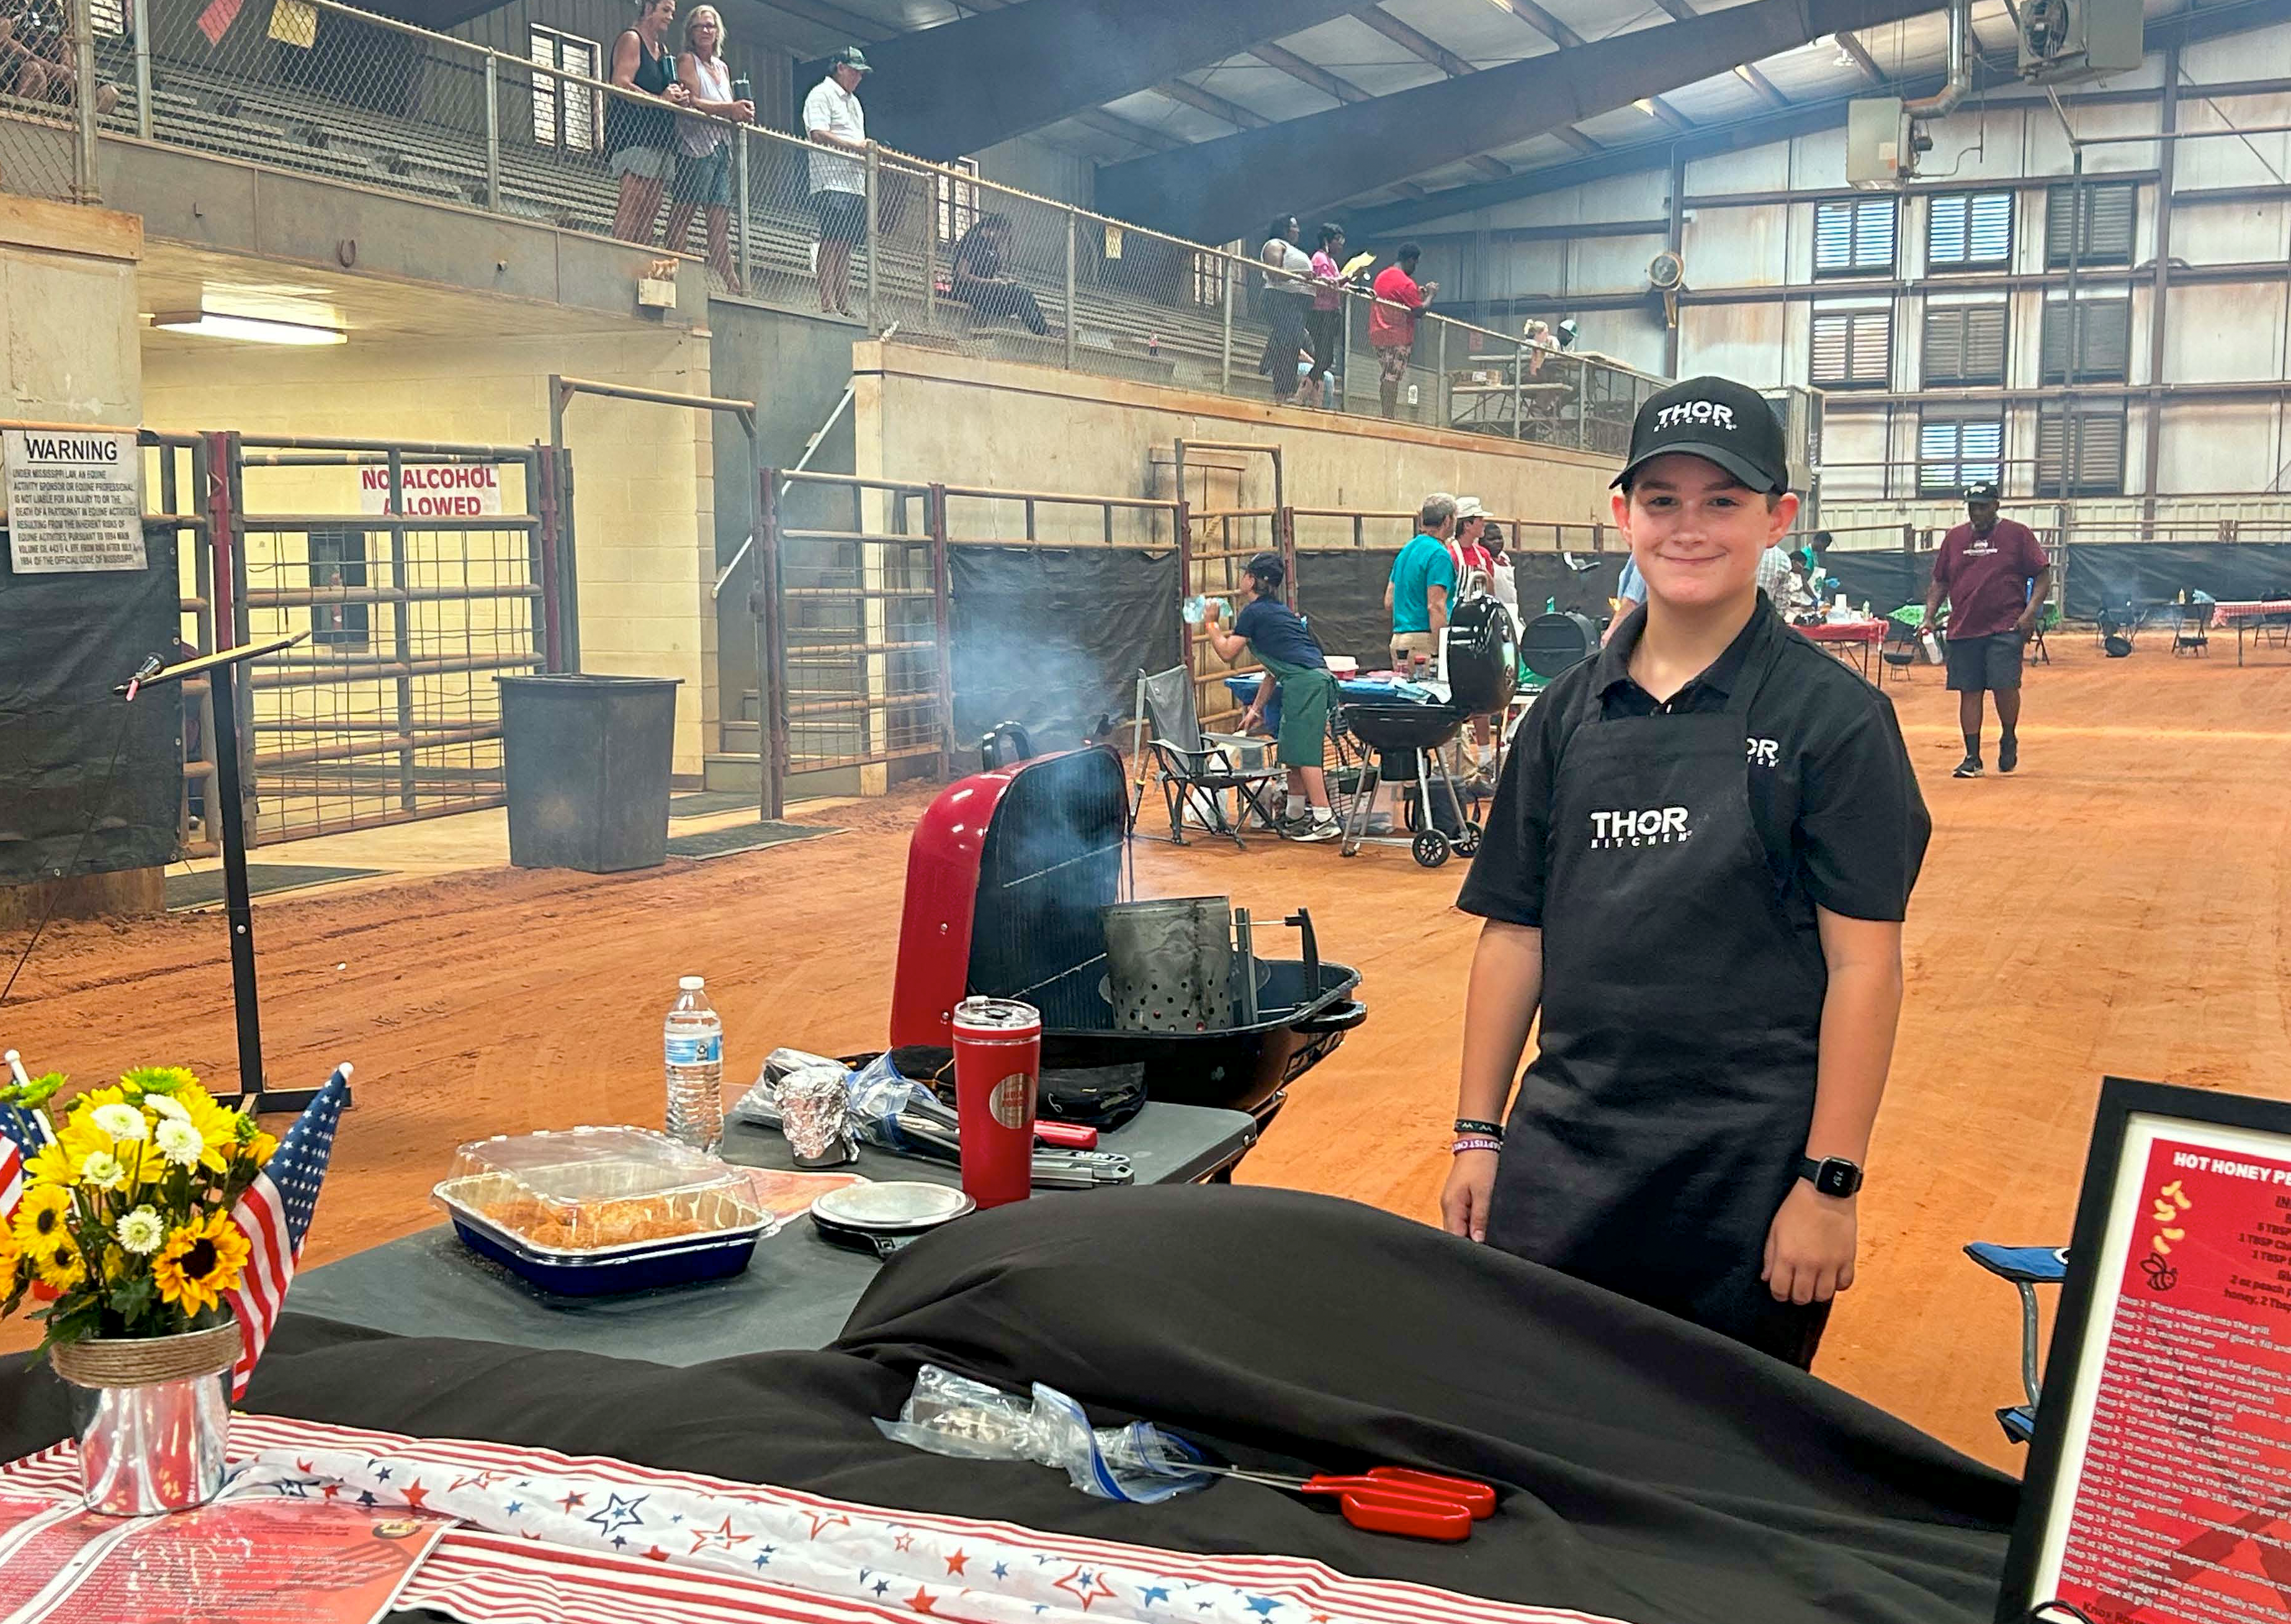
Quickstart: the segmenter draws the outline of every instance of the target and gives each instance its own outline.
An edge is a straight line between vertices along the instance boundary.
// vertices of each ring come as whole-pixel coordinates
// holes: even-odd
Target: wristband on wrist
[[[1504,1137],[1504,1128],[1500,1123],[1475,1119],[1458,1118],[1454,1123],[1454,1130],[1457,1134],[1490,1138],[1500,1142]]]
[[[1499,1139],[1482,1135],[1465,1135],[1458,1138],[1451,1146],[1451,1155],[1469,1151],[1485,1151],[1500,1153],[1502,1146]]]

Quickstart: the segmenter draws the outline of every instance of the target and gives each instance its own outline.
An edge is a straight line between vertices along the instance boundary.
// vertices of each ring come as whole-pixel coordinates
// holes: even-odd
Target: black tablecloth
[[[290,1314],[249,1390],[248,1409],[417,1435],[495,1439],[796,1487],[880,1506],[990,1516],[1076,1534],[1202,1552],[1267,1551],[1315,1557],[1343,1570],[1652,1624],[1827,1624],[1842,1620],[1988,1624],[2017,1490],[2013,1482],[1815,1379],[1609,1294],[1364,1207],[1295,1193],[1207,1186],[1112,1191],[1091,1202],[1029,1203],[968,1219],[911,1248],[884,1270],[831,1349],[755,1355],[681,1370],[585,1355],[379,1335]],[[1049,1468],[939,1459],[883,1441],[868,1418],[892,1415],[926,1359],[1016,1389],[1036,1379],[1074,1394],[1106,1420],[1143,1416],[1212,1440],[1246,1460],[1344,1468],[1391,1461],[1439,1467],[1505,1486],[1499,1514],[1458,1547],[1357,1533],[1324,1508],[1235,1482],[1147,1508],[1084,1498]],[[62,1435],[62,1394],[42,1371],[0,1377],[0,1448],[10,1459]]]

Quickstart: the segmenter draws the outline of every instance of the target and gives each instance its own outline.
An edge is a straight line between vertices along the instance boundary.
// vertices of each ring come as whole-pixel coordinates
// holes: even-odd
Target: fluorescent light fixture
[[[169,331],[236,342],[297,346],[333,345],[347,342],[347,334],[338,329],[306,323],[197,310],[184,312],[161,312],[152,318],[153,327]]]
[[[1751,83],[1751,67],[1747,64],[1737,64],[1732,71],[1746,84]]]
[[[1632,105],[1643,113],[1651,117],[1655,116],[1655,107],[1652,99],[1642,97],[1635,100]]]

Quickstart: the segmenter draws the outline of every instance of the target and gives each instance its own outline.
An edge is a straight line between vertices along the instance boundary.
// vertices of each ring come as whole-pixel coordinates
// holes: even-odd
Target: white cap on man
[[[1455,516],[1459,526],[1468,519],[1485,517],[1485,510],[1480,499],[1474,495],[1459,495],[1455,500]]]

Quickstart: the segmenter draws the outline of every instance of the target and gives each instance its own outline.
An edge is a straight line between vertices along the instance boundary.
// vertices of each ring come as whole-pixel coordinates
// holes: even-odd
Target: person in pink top
[[[1438,291],[1437,282],[1418,283],[1413,274],[1422,253],[1419,244],[1403,243],[1394,263],[1378,274],[1371,286],[1375,296],[1370,314],[1370,339],[1379,358],[1381,412],[1387,419],[1396,416],[1400,387],[1405,376],[1414,346],[1420,313]]]
[[[1334,370],[1343,345],[1343,310],[1346,286],[1341,271],[1346,239],[1341,227],[1330,221],[1318,228],[1318,247],[1310,259],[1313,294],[1306,321],[1312,370],[1305,386],[1304,405],[1319,406],[1333,379]]]

